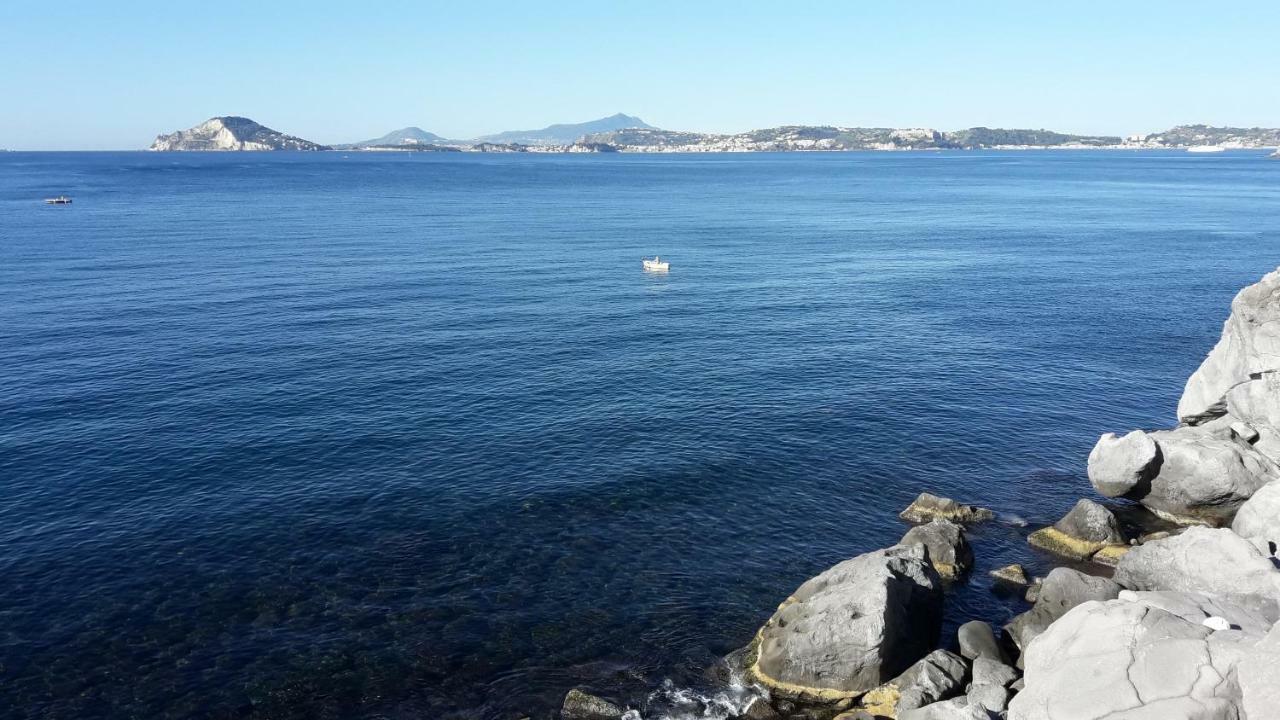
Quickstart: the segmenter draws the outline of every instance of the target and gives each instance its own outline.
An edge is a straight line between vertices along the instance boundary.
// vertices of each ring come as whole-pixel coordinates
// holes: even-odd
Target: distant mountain
[[[436,145],[447,144],[451,142],[445,138],[417,127],[407,127],[389,133],[379,138],[347,144],[335,145],[335,149],[347,149],[363,147],[382,147],[415,144],[423,144]]]
[[[293,136],[287,135],[261,125],[247,118],[232,116],[222,116],[213,118],[188,130],[159,135],[149,149],[155,151],[260,151],[291,150],[312,151],[330,149],[325,146]]]
[[[1253,148],[1280,147],[1280,129],[1272,128],[1250,128],[1216,127],[1204,125],[1181,125],[1162,132],[1145,135],[1132,136],[1126,140],[1126,144],[1142,147],[1187,147],[1204,145],[1231,148]]]
[[[976,128],[952,132],[944,132],[927,128],[860,128],[825,126],[782,126],[729,135],[669,131],[653,129],[626,129],[588,135],[581,142],[608,145],[625,152],[720,152],[769,151],[773,152],[871,150],[948,149],[1006,147],[1090,147],[1117,146],[1122,142],[1120,137],[1070,135],[1042,130],[1016,130]]]
[[[509,131],[475,138],[477,143],[540,145],[566,145],[573,144],[583,136],[630,128],[657,130],[639,118],[619,113],[608,117],[587,122],[572,124],[555,124],[539,130]]]

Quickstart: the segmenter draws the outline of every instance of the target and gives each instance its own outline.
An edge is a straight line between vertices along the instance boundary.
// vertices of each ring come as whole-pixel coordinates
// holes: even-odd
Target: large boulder
[[[1254,545],[1230,530],[1193,527],[1177,535],[1139,545],[1120,559],[1114,574],[1114,579],[1126,588],[1136,590],[1168,590],[1184,592],[1229,593],[1255,594],[1280,599],[1280,570]]]
[[[1188,426],[1150,434],[1162,451],[1159,471],[1144,490],[1141,486],[1125,496],[1138,501],[1158,515],[1175,522],[1205,524],[1217,526],[1229,524],[1237,509],[1263,485],[1280,477],[1280,469],[1276,463],[1239,437],[1231,428],[1231,418],[1221,418],[1200,426]]]
[[[778,609],[757,634],[751,676],[777,695],[806,701],[827,702],[859,695],[900,674],[932,649],[940,631],[942,612],[942,584],[922,545],[899,545],[844,561],[802,584]]]
[[[1264,486],[1240,507],[1233,521],[1231,529],[1240,536],[1251,541],[1266,555],[1275,556],[1280,545],[1280,481],[1274,481]]]
[[[1071,610],[1032,642],[1026,653],[1025,688],[1009,703],[1009,720],[1099,720],[1106,718],[1141,720],[1188,718],[1204,720],[1240,720],[1241,691],[1235,680],[1237,667],[1263,636],[1238,628],[1216,630],[1203,622],[1168,611],[1137,594],[1108,602],[1090,601]]]
[[[922,707],[959,693],[969,672],[968,667],[962,658],[945,650],[935,650],[914,664],[900,675],[887,683],[868,692],[860,701],[860,706],[874,716],[894,717],[906,710]]]
[[[1198,423],[1224,414],[1227,409],[1227,394],[1235,387],[1261,378],[1263,374],[1280,370],[1280,269],[1266,275],[1257,283],[1241,290],[1232,301],[1230,314],[1224,325],[1222,336],[1201,365],[1188,380],[1178,407],[1178,416],[1183,422]]]
[[[1112,433],[1103,434],[1089,455],[1087,469],[1089,479],[1094,488],[1104,497],[1121,497],[1149,483],[1159,466],[1160,448],[1148,434],[1138,429],[1120,437]]]
[[[1034,532],[1027,538],[1031,544],[1054,553],[1079,560],[1085,560],[1106,546],[1124,544],[1124,539],[1115,516],[1106,507],[1087,499],[1081,499],[1065,516],[1052,526]]]
[[[952,521],[939,519],[914,527],[908,531],[900,541],[901,545],[921,545],[927,548],[930,561],[942,578],[955,579],[968,573],[974,563],[974,556],[963,529],[960,525]]]
[[[1006,635],[1024,653],[1031,642],[1056,620],[1078,605],[1090,601],[1110,600],[1118,596],[1123,588],[1111,579],[1089,575],[1070,568],[1059,567],[1052,570],[1042,583],[1034,607],[1014,618],[1004,629]],[[1018,663],[1020,667],[1024,659],[1019,656]]]
[[[901,519],[914,523],[925,523],[939,519],[965,524],[980,522],[994,519],[995,513],[988,509],[958,503],[953,499],[942,497],[928,493],[921,493],[900,515]]]

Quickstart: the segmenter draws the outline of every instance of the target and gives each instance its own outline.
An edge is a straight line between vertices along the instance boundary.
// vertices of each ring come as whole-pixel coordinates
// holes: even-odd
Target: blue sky
[[[787,123],[955,128],[981,125],[1116,134],[1154,131],[1181,123],[1280,126],[1280,1],[1182,2],[790,2],[638,2],[444,3],[260,2],[9,2],[0,3],[0,146],[15,149],[123,149],[145,147],[156,134],[193,125],[215,115],[242,114],[282,131],[326,143],[365,139],[411,124],[452,138],[580,121],[624,111],[661,127],[702,131],[738,131]]]

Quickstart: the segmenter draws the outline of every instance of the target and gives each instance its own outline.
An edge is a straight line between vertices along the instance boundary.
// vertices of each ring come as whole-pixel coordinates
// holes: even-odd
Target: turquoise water
[[[798,583],[837,561],[896,541],[905,530],[895,514],[923,489],[990,506],[1006,517],[973,533],[979,571],[948,597],[948,627],[976,616],[997,620],[1021,608],[992,593],[984,571],[1015,560],[1043,569],[1016,518],[1048,523],[1089,491],[1083,460],[1100,432],[1169,425],[1184,381],[1216,339],[1233,293],[1280,263],[1280,165],[1256,151],[1215,154],[1074,151],[666,156],[20,153],[0,154],[0,634],[0,716],[38,718],[487,718],[548,717],[567,689],[580,684],[642,706],[663,680],[707,692],[702,669],[742,643]],[[673,263],[666,275],[643,274],[639,257],[659,253]],[[71,207],[45,207],[42,197],[71,194]]]

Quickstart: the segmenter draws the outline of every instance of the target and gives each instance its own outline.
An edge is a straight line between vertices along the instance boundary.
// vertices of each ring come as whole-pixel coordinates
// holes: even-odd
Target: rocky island
[[[314,151],[331,149],[326,146],[273,130],[247,118],[234,116],[221,116],[212,118],[192,128],[158,136],[149,148],[153,151]]]
[[[1055,525],[1035,531],[1027,540],[1071,562],[1029,582],[1018,565],[993,571],[994,585],[1024,589],[1030,608],[995,631],[988,617],[961,624],[954,637],[939,637],[950,582],[963,582],[973,562],[964,527],[994,518],[988,510],[923,493],[900,517],[915,524],[897,545],[850,558],[807,581],[786,598],[746,647],[728,656],[718,672],[728,683],[753,690],[729,715],[739,720],[1268,720],[1280,718],[1280,344],[1280,268],[1236,295],[1220,340],[1186,384],[1173,429],[1102,435],[1087,461],[1090,483],[1110,503],[1133,503],[1167,522],[1170,529],[1126,537],[1108,505],[1083,498]],[[562,720],[633,720],[639,714],[575,688],[565,699]]]

